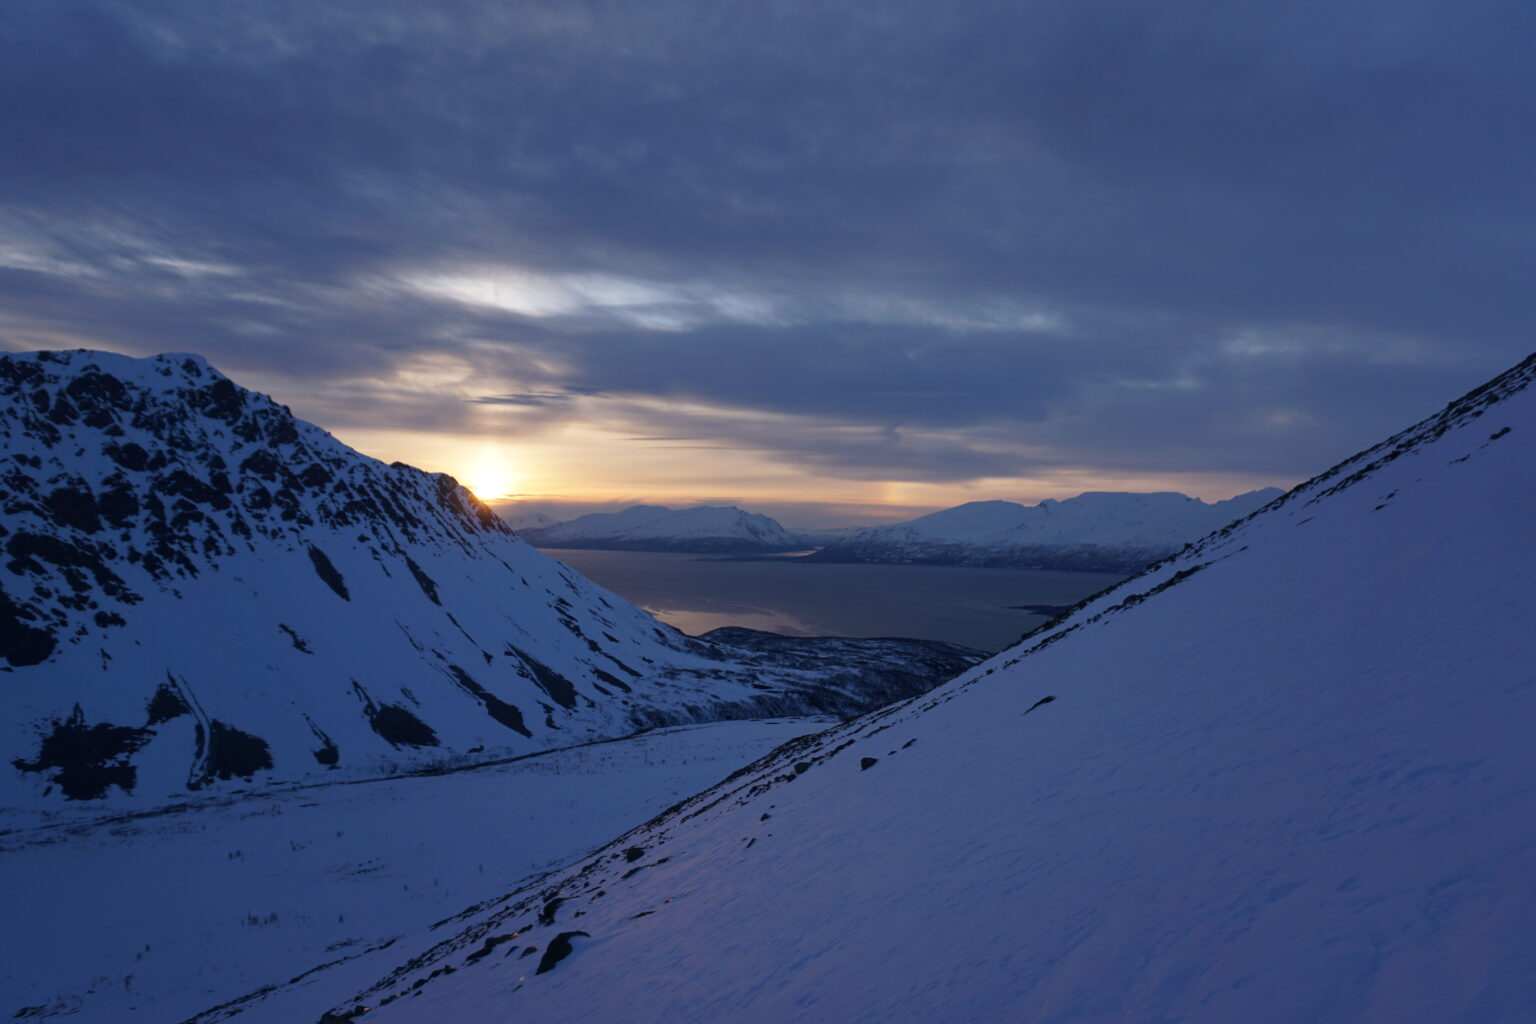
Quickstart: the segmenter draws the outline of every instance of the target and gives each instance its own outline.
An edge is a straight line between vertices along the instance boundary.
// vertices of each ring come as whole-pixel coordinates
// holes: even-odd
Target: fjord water
[[[689,634],[697,635],[722,626],[740,626],[792,635],[826,635],[864,637],[906,637],[947,641],[990,652],[1001,650],[1050,617],[1020,606],[1069,606],[1124,578],[1116,574],[1014,569],[864,564],[817,564],[782,558],[732,560],[689,554],[546,548],[544,552]]]

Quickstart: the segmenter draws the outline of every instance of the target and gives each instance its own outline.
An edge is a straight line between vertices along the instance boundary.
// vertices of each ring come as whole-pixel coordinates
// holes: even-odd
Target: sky
[[[0,56],[0,348],[195,352],[368,454],[454,473],[486,497],[604,510],[639,501],[740,503],[804,526],[876,521],[978,499],[1066,498],[1085,490],[1179,490],[1210,499],[1302,480],[1445,404],[1528,353],[1536,227],[1535,4],[1520,2],[1141,0],[969,0],[965,3],[513,2],[8,0]]]

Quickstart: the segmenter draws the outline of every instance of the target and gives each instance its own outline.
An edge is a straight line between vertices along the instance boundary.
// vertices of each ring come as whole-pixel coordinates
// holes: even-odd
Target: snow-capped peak
[[[666,506],[636,505],[615,513],[592,513],[546,528],[522,531],[527,540],[542,547],[575,547],[641,550],[719,552],[765,552],[788,551],[807,546],[768,516],[747,512],[735,506],[699,506],[674,510]]]
[[[520,541],[506,524],[450,477],[366,458],[262,395],[243,390],[200,359],[173,355],[144,359],[77,351],[0,355],[0,548],[0,672],[6,673],[0,739],[10,767],[0,775],[0,806],[41,808],[69,799],[139,802],[253,782],[298,782],[322,773],[367,775],[540,750],[677,722],[805,711],[844,713],[924,687],[975,659],[957,648],[917,643],[808,644],[794,654],[688,639]]]

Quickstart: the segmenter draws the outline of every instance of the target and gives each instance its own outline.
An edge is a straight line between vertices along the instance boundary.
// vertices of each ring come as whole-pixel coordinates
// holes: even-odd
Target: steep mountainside
[[[872,643],[840,650],[836,675],[801,666],[826,662],[809,640],[796,658],[688,639],[532,549],[451,478],[365,458],[266,398],[240,388],[195,356],[142,359],[79,351],[0,356],[0,435],[5,441],[0,490],[0,669],[4,674],[0,807],[43,807],[68,799],[158,798],[247,782],[298,781],[327,771],[360,774],[547,749],[661,724],[790,713],[848,714],[924,688],[975,660],[960,648],[914,642]]]
[[[1536,716],[1536,473],[1536,356],[1433,417],[1307,482],[1278,502],[1099,596],[938,690],[789,745],[572,867],[386,951],[267,994],[242,1021],[730,1021],[1335,1022],[1522,1022],[1536,1019],[1536,876],[1536,766],[1529,729]]]
[[[748,554],[790,551],[806,547],[805,542],[787,531],[767,515],[749,513],[737,507],[702,506],[676,510],[660,506],[634,506],[617,513],[594,513],[548,527],[519,531],[531,543],[548,548],[570,547],[621,550]]]
[[[961,565],[1134,572],[1235,519],[1246,516],[1281,495],[1282,491],[1269,487],[1210,504],[1178,493],[1089,492],[1062,502],[1047,499],[1032,507],[1005,501],[970,502],[904,523],[869,528],[835,540],[810,558],[815,561]]]

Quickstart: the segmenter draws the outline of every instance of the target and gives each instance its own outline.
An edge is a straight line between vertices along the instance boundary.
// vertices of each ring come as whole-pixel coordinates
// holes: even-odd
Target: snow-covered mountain
[[[1536,763],[1529,734],[1536,717],[1536,356],[1433,417],[1321,474],[1271,505],[1102,594],[937,690],[788,745],[575,864],[382,952],[313,974],[240,1005],[241,1021],[414,1022],[972,1021],[1395,1024],[1406,1021],[1512,1024],[1536,1019]]]
[[[813,561],[959,565],[1134,572],[1235,519],[1246,516],[1284,493],[1276,488],[1264,488],[1211,504],[1179,493],[1089,492],[1061,502],[1047,499],[1032,507],[1002,500],[966,503],[903,523],[868,528],[833,541],[810,557]]]
[[[921,689],[976,660],[961,648],[912,641],[800,643],[794,652],[689,639],[531,548],[452,478],[366,458],[262,396],[240,388],[195,356],[128,357],[79,351],[0,356],[0,548],[0,672],[4,672],[0,808],[50,807],[72,798],[137,803],[257,782],[296,782],[334,773],[361,775],[533,752],[665,724],[793,713],[845,715]]]
[[[538,510],[522,508],[519,504],[497,506],[493,509],[501,519],[516,532],[546,528],[557,524],[557,520]]]
[[[676,510],[662,506],[637,505],[616,513],[591,513],[563,523],[541,528],[519,530],[520,534],[531,543],[543,548],[588,548],[620,550],[747,554],[792,551],[808,546],[767,515],[749,513],[737,507],[701,506]]]

